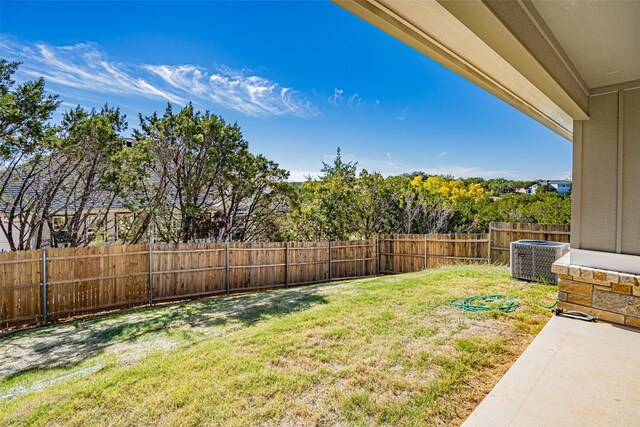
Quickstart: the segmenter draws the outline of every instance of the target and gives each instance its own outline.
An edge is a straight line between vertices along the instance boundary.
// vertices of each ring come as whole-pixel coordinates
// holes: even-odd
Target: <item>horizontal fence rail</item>
[[[569,226],[505,223],[491,223],[490,234],[410,234],[380,235],[377,240],[364,240],[321,242],[278,242],[170,244],[165,243],[77,248],[58,248],[0,253],[0,328],[35,324],[94,313],[163,302],[318,283],[396,273],[411,272],[453,263],[509,262],[509,241],[521,239],[540,239],[568,241]]]

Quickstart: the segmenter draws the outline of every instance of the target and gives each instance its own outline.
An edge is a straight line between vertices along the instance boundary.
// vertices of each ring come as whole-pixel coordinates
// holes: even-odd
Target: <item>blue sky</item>
[[[62,110],[78,104],[88,107],[110,104],[119,106],[127,114],[130,129],[137,126],[137,114],[163,110],[168,101],[177,106],[191,100],[199,109],[207,109],[239,123],[254,153],[262,153],[290,171],[293,181],[318,172],[322,161],[331,161],[339,145],[346,160],[358,161],[358,166],[388,175],[415,171],[462,176],[504,177],[512,179],[565,178],[571,174],[571,144],[516,110],[419,53],[329,1],[237,2],[13,2],[3,0],[0,4],[0,56],[24,62],[17,80],[44,76],[50,92],[61,94]]]

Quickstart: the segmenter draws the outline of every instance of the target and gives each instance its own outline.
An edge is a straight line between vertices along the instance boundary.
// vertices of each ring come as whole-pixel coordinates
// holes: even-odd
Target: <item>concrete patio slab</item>
[[[462,425],[466,427],[477,426],[547,426],[557,424],[565,424],[589,426],[640,426],[640,330],[599,322],[587,322],[554,316],[500,381]]]

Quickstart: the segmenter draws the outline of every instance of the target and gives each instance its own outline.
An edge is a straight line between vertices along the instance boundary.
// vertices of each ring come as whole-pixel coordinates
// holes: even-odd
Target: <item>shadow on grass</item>
[[[71,368],[117,345],[137,343],[152,348],[156,339],[181,339],[187,345],[203,336],[224,333],[225,328],[243,326],[305,310],[317,304],[325,304],[328,300],[318,292],[327,286],[312,286],[308,287],[235,295],[230,297],[206,299],[131,310],[63,323],[35,329],[16,332],[0,338],[0,377],[6,380],[17,375],[40,369]]]

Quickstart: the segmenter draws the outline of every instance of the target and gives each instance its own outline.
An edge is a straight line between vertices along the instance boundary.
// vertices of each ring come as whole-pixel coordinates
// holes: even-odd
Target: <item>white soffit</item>
[[[570,1],[566,0],[558,1],[532,0],[532,2],[590,89],[627,82],[640,79],[640,0],[621,1],[590,0]]]

